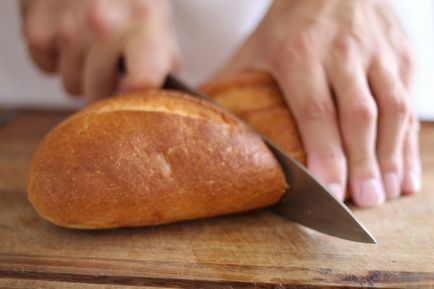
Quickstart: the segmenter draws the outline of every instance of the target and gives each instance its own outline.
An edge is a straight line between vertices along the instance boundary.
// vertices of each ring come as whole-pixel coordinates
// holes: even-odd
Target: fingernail
[[[385,188],[385,191],[388,198],[392,198],[397,197],[400,193],[400,188],[398,174],[395,172],[388,172],[383,175],[383,180]]]
[[[370,178],[362,182],[360,187],[359,198],[359,205],[364,206],[373,206],[378,205],[384,202],[385,198],[382,187],[378,179],[374,178]]]
[[[406,175],[405,176],[405,181],[404,179],[406,193],[407,192],[414,193],[420,191],[421,187],[421,179],[420,174],[419,174],[414,170],[408,170]]]
[[[343,200],[343,191],[342,187],[339,183],[333,182],[328,185],[328,189],[334,194],[334,196],[340,200]]]

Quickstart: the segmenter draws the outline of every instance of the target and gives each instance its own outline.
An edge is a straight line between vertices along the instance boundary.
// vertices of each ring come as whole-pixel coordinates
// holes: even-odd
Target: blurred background
[[[229,56],[251,31],[262,17],[270,4],[269,0],[256,1],[254,6],[251,0],[237,0],[237,9],[227,10],[227,1],[233,0],[213,0],[201,1],[179,0],[173,1],[175,13],[175,23],[183,60],[183,68],[180,72],[181,76],[192,84],[196,85],[208,78]],[[58,76],[49,76],[39,71],[33,64],[26,50],[25,44],[21,34],[20,17],[17,0],[1,0],[0,8],[0,108],[31,107],[54,107],[58,108],[79,107],[83,105],[79,100],[69,97],[63,89]],[[418,67],[414,88],[414,103],[419,117],[424,120],[434,120],[434,0],[390,0],[394,7],[404,26],[416,53]],[[210,42],[200,42],[201,37],[210,34],[215,36]],[[198,14],[182,18],[184,14]],[[204,23],[217,23],[220,25],[210,25]],[[226,21],[221,21],[222,15]]]

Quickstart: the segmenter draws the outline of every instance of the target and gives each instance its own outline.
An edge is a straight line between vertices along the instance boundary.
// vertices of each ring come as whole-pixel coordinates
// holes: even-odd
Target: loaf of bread
[[[206,217],[243,211],[270,205],[278,201],[286,187],[283,174],[276,160],[261,139],[230,115],[208,103],[175,91],[155,90],[134,93],[101,101],[82,110],[63,121],[46,136],[34,153],[28,177],[28,198],[37,212],[44,218],[62,227],[93,229],[148,225]],[[272,84],[269,91],[264,88],[273,82],[267,81],[258,92],[245,97],[241,94],[231,100],[226,96],[218,97],[218,86],[213,86],[212,94],[227,107],[245,115],[247,119],[261,130],[265,129],[265,123],[276,116],[284,114],[273,94],[278,93]],[[275,141],[299,155],[299,142],[292,146],[290,138],[276,135]],[[270,136],[274,136],[274,130],[270,126]],[[264,110],[262,122],[260,110]],[[244,90],[247,86],[240,86]]]

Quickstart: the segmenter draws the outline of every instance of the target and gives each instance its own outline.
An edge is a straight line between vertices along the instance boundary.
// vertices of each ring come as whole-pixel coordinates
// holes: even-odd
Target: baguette
[[[284,176],[276,160],[261,139],[233,117],[210,104],[179,92],[162,90],[143,91],[105,100],[85,108],[62,122],[45,137],[34,153],[30,168],[27,187],[28,199],[40,216],[57,225],[70,228],[97,229],[149,225],[200,218],[249,210],[270,205],[278,201],[286,187]],[[251,98],[252,111],[242,110],[249,122],[263,130],[260,113],[256,110],[256,98]],[[299,141],[293,146],[290,137],[276,136],[275,141],[300,158]],[[237,108],[238,99],[218,98],[229,109]],[[272,109],[262,116],[266,119],[283,114],[280,109]],[[264,95],[263,103],[268,103],[269,95]],[[269,101],[274,104],[274,96]]]

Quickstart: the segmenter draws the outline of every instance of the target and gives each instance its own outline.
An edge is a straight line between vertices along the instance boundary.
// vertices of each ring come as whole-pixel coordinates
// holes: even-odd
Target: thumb
[[[122,92],[141,89],[155,88],[161,86],[166,76],[172,69],[172,59],[170,46],[168,44],[164,39],[151,36],[145,31],[139,33],[128,40],[125,45],[122,53],[123,59],[123,67],[124,71],[120,81],[120,91]]]

